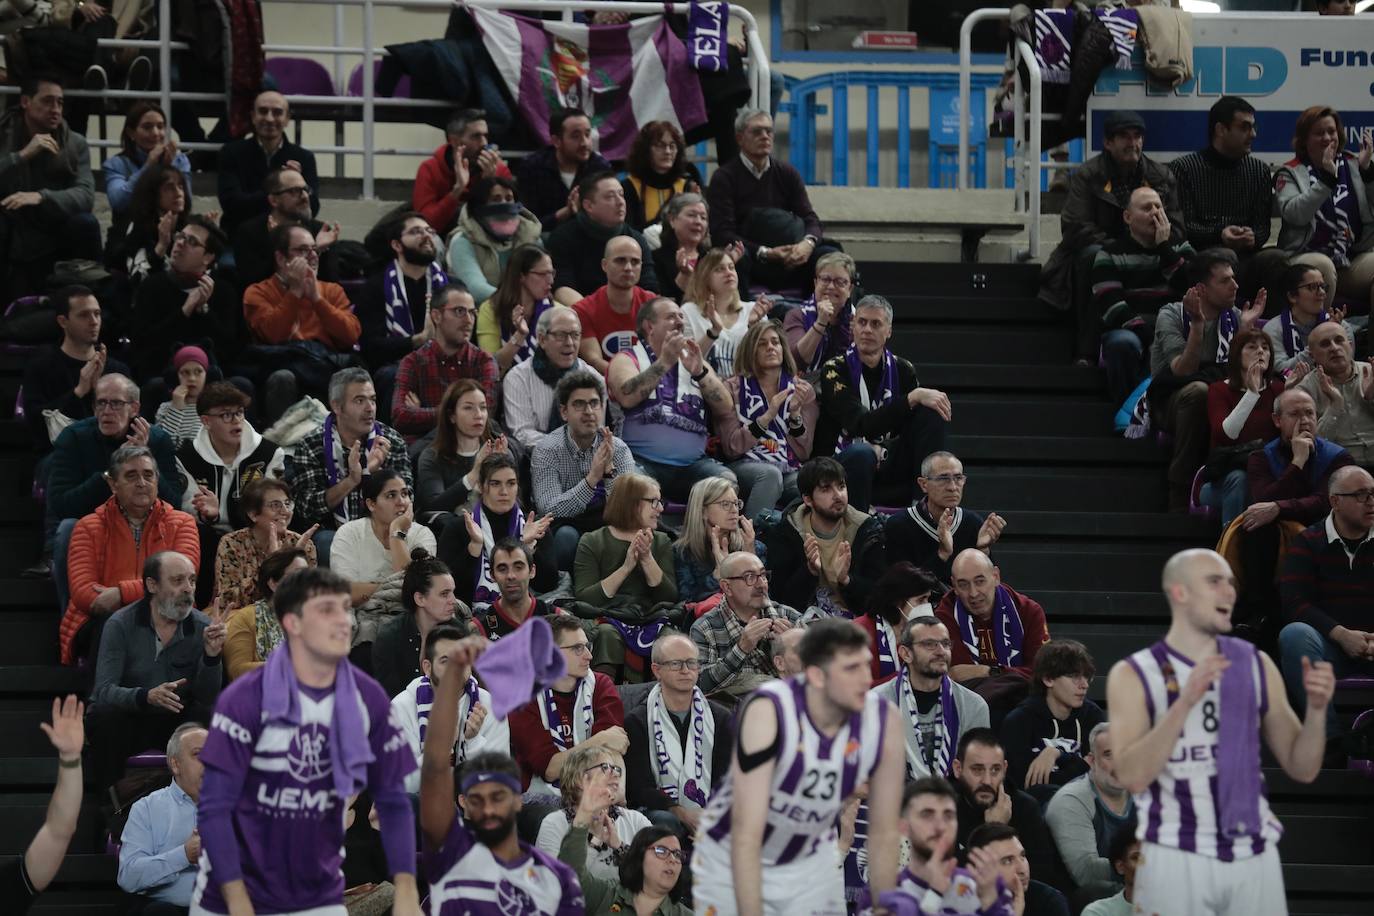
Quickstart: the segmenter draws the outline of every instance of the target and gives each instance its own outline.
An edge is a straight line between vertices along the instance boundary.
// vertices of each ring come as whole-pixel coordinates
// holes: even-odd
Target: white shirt
[[[739,155],[741,160],[749,172],[757,179],[761,179],[762,177],[771,166],[771,156],[766,160],[765,165],[761,168],[756,167],[752,161],[741,151]]]
[[[563,841],[570,829],[570,822],[564,811],[556,810],[547,815],[541,823],[536,846],[556,857]],[[589,846],[586,868],[593,877],[619,882],[619,872],[610,849]],[[641,829],[652,825],[647,817],[640,812],[621,806],[614,825],[622,847],[627,846]]]
[[[492,701],[488,690],[478,686],[478,701],[488,712],[476,735],[470,739],[463,739],[465,721],[468,711],[466,697],[460,697],[457,738],[463,743],[464,758],[487,751],[512,754],[508,721],[491,716]],[[417,677],[391,701],[392,716],[398,730],[405,738],[416,755],[417,764],[422,763],[422,745],[420,740],[419,719],[416,692],[422,680]],[[405,788],[408,794],[418,795],[420,787],[420,770],[416,769],[405,779]]]
[[[376,583],[384,580],[395,572],[390,554],[372,530],[370,519],[365,517],[348,521],[337,530],[330,552],[330,565],[332,569],[351,581]],[[432,531],[422,524],[412,523],[405,540],[407,553],[417,547],[423,547],[433,556],[436,552],[436,539]]]
[[[749,329],[749,316],[754,306],[753,301],[744,301],[733,325],[722,329],[720,336],[713,344],[707,356],[712,367],[721,378],[735,376],[734,359],[740,342]],[[683,317],[691,336],[699,340],[705,335],[711,326],[696,303],[687,302],[682,305]]]

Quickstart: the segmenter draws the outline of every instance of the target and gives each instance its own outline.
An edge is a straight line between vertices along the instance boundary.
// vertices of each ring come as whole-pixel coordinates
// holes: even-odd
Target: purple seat
[[[1196,471],[1190,491],[1189,512],[1193,516],[1210,517],[1216,514],[1216,510],[1211,506],[1201,503],[1201,490],[1204,483],[1205,466]]]
[[[162,768],[167,767],[167,756],[164,750],[149,749],[133,755],[126,759],[126,769],[141,768],[139,769]]]
[[[1374,677],[1364,676],[1354,676],[1338,679],[1336,685],[1337,690],[1346,689],[1350,690],[1365,689],[1374,689]]]
[[[270,57],[265,62],[265,73],[276,83],[278,91],[285,95],[302,95],[335,96],[336,92],[332,77],[327,69],[317,61],[308,58],[290,57]]]
[[[1367,777],[1374,778],[1374,760],[1350,757],[1347,762],[1348,769],[1362,773]],[[1358,715],[1352,725],[1352,729],[1359,727],[1374,716],[1374,710],[1366,710]],[[1346,679],[1349,680],[1372,680],[1371,679]]]
[[[351,72],[347,82],[346,94],[351,97],[363,97],[363,64],[359,63]],[[411,98],[411,81],[408,74],[402,74],[399,78],[393,92],[387,97],[398,98]],[[374,59],[373,73],[375,93],[383,62],[381,59]]]

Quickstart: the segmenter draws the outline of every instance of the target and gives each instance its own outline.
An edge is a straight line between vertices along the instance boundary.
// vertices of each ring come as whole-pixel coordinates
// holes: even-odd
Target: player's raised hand
[[[1180,698],[1191,706],[1200,701],[1214,683],[1218,681],[1222,674],[1230,665],[1230,661],[1219,653],[1205,658],[1194,667],[1185,684]]]

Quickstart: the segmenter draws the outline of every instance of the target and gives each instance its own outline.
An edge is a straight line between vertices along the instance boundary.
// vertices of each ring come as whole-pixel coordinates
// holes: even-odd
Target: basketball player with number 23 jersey
[[[1228,636],[1236,593],[1235,579],[1225,559],[1210,550],[1194,549],[1175,554],[1163,568],[1162,585],[1171,610],[1171,625],[1164,639],[1116,664],[1109,675],[1108,700],[1117,778],[1134,796],[1142,847],[1134,888],[1134,913],[1149,916],[1281,916],[1288,913],[1277,844],[1283,829],[1268,805],[1260,764],[1261,734],[1284,772],[1295,781],[1311,783],[1320,771],[1325,745],[1325,717],[1336,683],[1330,663],[1303,661],[1306,717],[1300,722],[1287,700],[1281,675],[1273,660],[1247,642]]]
[[[692,868],[695,913],[711,916],[841,916],[846,913],[844,874],[838,854],[836,824],[841,808],[861,783],[869,782],[869,873],[873,900],[896,886],[898,826],[906,764],[903,734],[892,703],[868,690],[873,682],[867,633],[851,621],[832,617],[809,625],[798,647],[804,673],[793,678],[767,683],[745,700],[740,717],[739,735],[730,773],[711,798],[700,822]]]

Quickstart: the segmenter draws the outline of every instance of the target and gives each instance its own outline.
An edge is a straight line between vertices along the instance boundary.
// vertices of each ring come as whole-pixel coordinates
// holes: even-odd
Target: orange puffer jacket
[[[155,503],[143,528],[140,541],[136,544],[128,521],[113,496],[92,513],[81,518],[74,528],[68,550],[67,567],[71,596],[60,625],[59,636],[62,664],[74,663],[72,645],[75,635],[90,617],[92,602],[108,587],[118,587],[121,593],[120,607],[141,600],[145,592],[142,572],[144,561],[153,554],[172,549],[188,557],[198,569],[200,562],[200,545],[195,519],[160,499]]]

